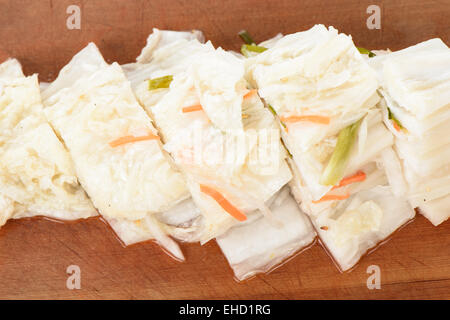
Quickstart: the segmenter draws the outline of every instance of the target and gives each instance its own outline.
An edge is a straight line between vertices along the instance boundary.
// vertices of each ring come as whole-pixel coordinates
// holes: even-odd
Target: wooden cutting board
[[[414,221],[399,231],[384,245],[367,257],[350,273],[340,274],[323,249],[317,244],[271,273],[240,283],[235,281],[231,270],[217,245],[213,241],[203,246],[183,243],[182,248],[187,259],[186,263],[178,263],[167,256],[153,243],[149,242],[123,248],[108,228],[98,219],[90,219],[82,222],[62,224],[39,218],[10,221],[0,230],[0,298],[51,299],[196,299],[353,299],[450,298],[450,221],[436,228],[420,215]],[[178,30],[199,29],[216,45],[229,49],[238,49],[241,41],[236,35],[239,30],[247,29],[258,42],[280,33],[289,33],[307,29],[317,23],[335,26],[341,31],[352,35],[356,45],[373,49],[382,48],[400,49],[433,37],[439,37],[450,45],[450,4],[449,0],[421,1],[359,1],[343,0],[337,1],[241,0],[223,1],[179,0],[128,1],[110,0],[38,0],[0,0],[0,60],[12,55],[21,61],[27,74],[39,73],[41,81],[52,80],[73,55],[91,41],[97,43],[108,62],[131,63],[139,53],[153,27]],[[381,8],[381,29],[369,30],[366,25],[368,6],[376,2]],[[69,265],[78,265],[81,270],[81,289],[69,290],[66,286],[67,275],[66,270]],[[67,7],[74,4],[81,8],[81,30],[67,30]],[[378,265],[381,270],[381,290],[369,290],[366,285],[368,275],[366,271],[369,265]]]

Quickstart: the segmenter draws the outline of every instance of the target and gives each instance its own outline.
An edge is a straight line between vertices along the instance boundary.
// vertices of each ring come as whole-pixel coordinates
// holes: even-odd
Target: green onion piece
[[[404,129],[404,128],[401,124],[400,122],[394,115],[390,109],[391,108],[387,108],[388,110],[388,118],[393,121],[402,129]]]
[[[250,57],[251,55],[251,53],[259,53],[263,52],[267,50],[267,48],[260,46],[259,46],[252,44],[243,44],[241,48],[241,53],[246,57]]]
[[[283,140],[282,138],[281,141],[281,142],[284,148],[287,152],[290,158],[291,158],[292,160],[293,156],[286,146],[284,141]]]
[[[269,104],[268,103],[268,108],[275,117],[277,114],[273,107]]]
[[[238,34],[241,39],[242,39],[245,44],[255,44],[254,40],[252,38],[246,30],[241,30]]]
[[[277,116],[277,114],[274,108],[269,104],[268,105],[267,104],[268,108],[274,116]],[[280,124],[285,128],[286,128],[286,124],[280,120]]]
[[[286,146],[282,138],[281,141],[281,142],[284,148],[287,152],[290,158],[293,158],[293,156],[289,150]],[[274,108],[269,104],[267,104],[268,109],[269,109],[274,116],[277,116],[277,114]],[[281,125],[285,128],[286,128],[286,125],[280,120]]]
[[[333,186],[338,184],[343,177],[346,168],[349,160],[351,151],[354,144],[356,140],[358,130],[363,119],[361,119],[353,124],[348,126],[340,131],[336,145],[332,155],[320,179],[320,184],[324,185]]]
[[[367,54],[371,59],[371,57],[375,57],[377,55],[375,54],[371,51],[367,49],[361,47],[357,47],[358,51],[362,54]]]
[[[163,88],[169,88],[171,81],[172,83],[173,77],[172,75],[167,75],[169,76],[165,76],[152,79],[148,80],[149,83],[148,88],[149,90],[153,90]]]

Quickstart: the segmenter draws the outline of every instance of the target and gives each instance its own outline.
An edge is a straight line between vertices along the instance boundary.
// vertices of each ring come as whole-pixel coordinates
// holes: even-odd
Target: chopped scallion
[[[261,53],[267,50],[267,48],[260,46],[252,44],[243,44],[241,48],[241,52],[245,57],[249,57],[253,54],[251,53]]]
[[[151,90],[153,90],[163,88],[169,88],[171,81],[172,83],[173,77],[172,75],[167,75],[169,76],[165,76],[152,79],[148,80],[149,86],[148,84],[148,89]]]
[[[348,164],[352,148],[355,143],[357,137],[357,133],[361,123],[363,119],[361,119],[353,124],[348,126],[340,131],[336,145],[332,155],[320,179],[320,183],[323,185],[333,186],[340,182],[343,177],[346,168]]]
[[[275,117],[277,114],[273,107],[269,104],[268,103],[268,108]]]
[[[245,44],[255,44],[254,40],[252,38],[246,30],[243,30],[238,33],[238,34],[241,39],[242,39]]]
[[[366,54],[371,58],[376,56],[376,54],[375,54],[371,51],[367,49],[361,47],[357,47],[358,51],[362,54]]]
[[[402,129],[404,128],[398,119],[397,119],[389,108],[387,108],[388,110],[388,118],[393,121]]]

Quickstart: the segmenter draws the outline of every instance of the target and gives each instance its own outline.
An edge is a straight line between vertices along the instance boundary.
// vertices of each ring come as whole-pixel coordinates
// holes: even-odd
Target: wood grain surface
[[[152,241],[123,248],[112,233],[99,219],[63,224],[39,218],[10,221],[0,230],[0,298],[7,299],[286,299],[450,299],[450,221],[436,228],[419,214],[415,220],[397,232],[389,241],[367,257],[350,273],[340,274],[323,249],[317,244],[272,272],[241,283],[235,281],[231,270],[216,244],[211,242],[203,246],[195,244],[181,244],[187,260],[184,264],[177,262],[165,255]],[[358,45],[372,49],[383,48],[399,49],[433,37],[439,37],[450,44],[450,0],[422,1],[399,0],[395,1],[337,1],[242,0],[222,1],[182,0],[125,1],[113,0],[0,0],[0,61],[11,55],[21,61],[27,74],[38,73],[43,81],[52,80],[73,55],[92,40],[99,46],[107,61],[130,62],[138,55],[153,27],[178,30],[199,29],[216,45],[229,49],[236,49],[241,45],[236,33],[242,29],[248,29],[256,40],[264,40],[280,32],[288,33],[306,29],[317,23],[336,26],[340,31],[351,34]],[[366,26],[366,9],[372,3],[381,7],[381,30],[369,30]],[[73,264],[81,267],[81,290],[66,289],[66,268]],[[81,30],[67,30],[67,5],[78,4],[81,9]],[[368,290],[366,268],[374,264],[381,267],[381,290]]]

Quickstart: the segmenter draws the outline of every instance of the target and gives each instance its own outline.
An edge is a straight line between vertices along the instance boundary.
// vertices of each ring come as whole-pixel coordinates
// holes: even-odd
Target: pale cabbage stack
[[[18,61],[13,58],[0,65],[0,227],[10,218],[19,218],[39,215],[64,220],[74,220],[98,215],[79,184],[69,155],[49,125],[44,115],[38,83],[37,75],[25,77]]]
[[[275,195],[269,202],[269,206],[276,218],[280,221],[280,225],[274,225],[271,221],[260,214],[251,216],[248,221],[237,225],[231,228],[224,234],[216,238],[218,244],[233,270],[237,280],[242,280],[247,279],[259,273],[269,272],[294,255],[300,253],[304,250],[308,249],[314,242],[316,234],[307,216],[299,210],[298,204],[290,194],[290,188],[286,185],[282,190]]]
[[[268,270],[314,241],[315,234],[308,219],[290,199],[289,189],[281,189],[291,180],[292,175],[285,159],[287,155],[281,143],[279,131],[273,116],[263,105],[255,90],[248,90],[244,75],[244,61],[231,53],[213,47],[210,42],[203,45],[200,33],[164,31],[154,29],[137,63],[123,66],[139,100],[154,121],[161,134],[165,149],[170,152],[176,163],[185,175],[193,200],[202,213],[198,239],[203,243],[215,237],[235,272],[236,277],[241,280],[260,272]],[[254,243],[260,244],[250,250]],[[245,242],[239,241],[244,236]]]
[[[169,158],[161,148],[159,137],[149,118],[137,101],[121,68],[117,63],[107,64],[95,45],[91,43],[76,55],[61,71],[57,79],[42,92],[46,116],[66,145],[74,162],[76,172],[80,182],[101,214],[109,223],[126,245],[150,239],[154,239],[178,259],[184,258],[177,244],[166,234],[172,234],[177,227],[164,220],[164,212],[176,211],[176,207],[189,197],[188,189],[181,174],[173,166]]]
[[[412,206],[419,207],[421,213],[431,221],[434,225],[438,225],[450,217],[450,136],[449,131],[450,109],[450,49],[439,39],[432,39],[408,48],[376,58],[374,62],[378,68],[382,81],[382,93],[386,101],[385,122],[396,137],[395,145],[399,156],[402,160],[405,176],[409,186],[408,195]]]
[[[401,165],[392,147],[394,138],[383,124],[381,110],[378,106],[380,99],[377,93],[378,84],[375,72],[370,68],[354,45],[350,36],[340,34],[333,27],[327,28],[322,25],[317,25],[307,31],[288,35],[263,43],[267,47],[246,60],[247,77],[272,111],[277,115],[284,143],[292,155],[291,163],[295,174],[292,184],[294,192],[304,211],[308,213],[323,243],[343,271],[353,267],[364,254],[414,217],[414,211],[404,196],[405,185],[401,171]]]

